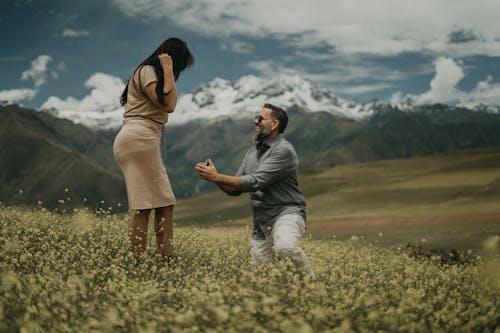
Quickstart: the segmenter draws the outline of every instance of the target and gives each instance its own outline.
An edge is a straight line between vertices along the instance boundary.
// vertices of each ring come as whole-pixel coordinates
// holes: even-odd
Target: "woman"
[[[144,251],[147,243],[147,232],[148,222],[151,210],[155,208],[154,227],[159,251],[164,256],[169,258],[172,254],[173,222],[172,224],[173,207],[176,201],[170,184],[165,166],[162,160],[160,146],[169,114],[173,112],[177,103],[176,81],[182,71],[194,64],[194,59],[185,42],[177,38],[170,38],[164,42],[144,61],[136,68],[126,86],[121,97],[121,104],[125,105],[124,124],[115,139],[113,148],[115,159],[123,172],[126,184],[129,207],[131,214],[128,227],[129,236],[134,254],[139,258]]]

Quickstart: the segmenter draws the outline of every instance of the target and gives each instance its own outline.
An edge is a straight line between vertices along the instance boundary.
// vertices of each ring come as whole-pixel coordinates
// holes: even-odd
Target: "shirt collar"
[[[284,135],[280,134],[278,136],[270,140],[265,140],[262,142],[272,148],[273,147],[277,145],[282,139],[283,141],[283,136]]]

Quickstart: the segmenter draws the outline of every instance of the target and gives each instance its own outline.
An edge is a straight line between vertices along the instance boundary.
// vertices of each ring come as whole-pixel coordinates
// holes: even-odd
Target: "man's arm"
[[[216,183],[220,189],[224,192],[229,195],[237,195],[241,194],[241,191],[234,189],[228,186],[221,183]]]
[[[260,191],[269,186],[275,183],[286,176],[291,173],[296,172],[297,162],[287,147],[277,147],[272,151],[270,155],[252,174],[240,175],[240,171],[236,176],[231,176],[218,173],[210,159],[208,165],[204,163],[199,163],[195,166],[201,179],[217,183],[224,192],[235,195],[236,193],[245,192],[253,192]],[[230,193],[228,191],[236,192]]]
[[[216,168],[211,159],[210,159],[205,163],[198,163],[195,167],[200,178],[209,181],[213,182],[217,184],[221,190],[230,195],[237,195],[241,194],[240,185],[240,176],[232,176],[223,174],[218,172]]]
[[[239,176],[232,176],[219,173],[217,173],[213,179],[212,181],[221,186],[232,191],[240,191],[241,189],[241,180],[240,182],[241,177]]]
[[[240,176],[240,190],[243,192],[252,192],[261,191],[267,187],[274,184],[290,174],[296,172],[297,166],[297,160],[287,146],[278,146],[273,149],[269,155],[253,173]]]

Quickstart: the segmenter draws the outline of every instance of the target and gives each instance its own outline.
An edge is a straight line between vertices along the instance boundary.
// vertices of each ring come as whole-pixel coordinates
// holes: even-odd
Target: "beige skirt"
[[[129,209],[138,210],[155,208],[169,206],[175,204],[176,200],[170,184],[166,168],[161,158],[161,142],[163,126],[147,119],[136,118],[132,119],[127,119],[115,139],[113,149],[115,159],[122,171],[125,179],[128,198]]]

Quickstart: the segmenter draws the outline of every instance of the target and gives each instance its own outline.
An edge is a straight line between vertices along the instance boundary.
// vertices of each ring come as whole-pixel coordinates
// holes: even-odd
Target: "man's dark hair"
[[[286,127],[288,122],[288,118],[287,114],[285,110],[279,107],[266,103],[263,107],[271,110],[271,118],[279,121],[278,130],[279,133],[283,133]]]

